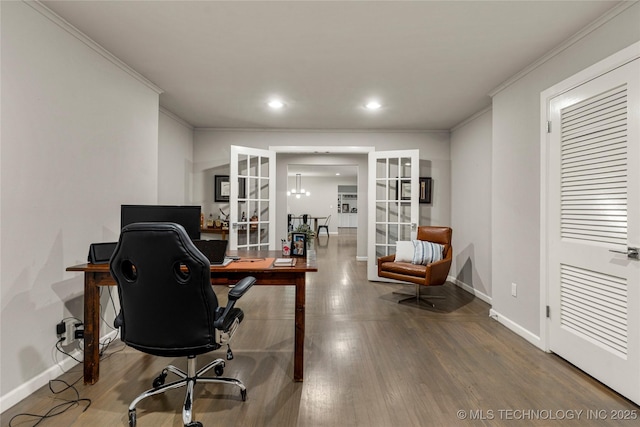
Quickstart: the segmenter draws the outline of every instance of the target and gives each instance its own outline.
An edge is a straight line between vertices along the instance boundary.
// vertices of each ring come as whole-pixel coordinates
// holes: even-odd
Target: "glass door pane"
[[[272,237],[275,233],[275,212],[270,211],[275,208],[275,182],[275,153],[268,150],[255,149],[246,147],[231,146],[231,169],[230,173],[231,193],[230,200],[231,204],[230,221],[231,227],[229,240],[231,249],[266,250],[275,250],[275,242]],[[238,191],[234,191],[234,182],[238,187]]]
[[[383,280],[377,277],[377,257],[395,253],[397,241],[415,239],[419,213],[418,200],[419,150],[400,150],[384,152],[373,152],[369,154],[369,217],[368,280]]]

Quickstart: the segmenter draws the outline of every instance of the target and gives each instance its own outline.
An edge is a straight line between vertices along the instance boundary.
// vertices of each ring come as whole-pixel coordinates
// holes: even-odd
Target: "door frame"
[[[540,143],[541,147],[540,168],[540,278],[541,282],[540,291],[540,335],[539,340],[541,349],[550,353],[549,334],[550,321],[547,317],[547,307],[549,303],[549,261],[547,257],[549,244],[547,236],[548,230],[548,203],[549,187],[550,183],[547,178],[549,171],[549,151],[548,146],[550,142],[547,124],[550,119],[550,104],[552,99],[577,87],[587,82],[597,78],[636,59],[640,58],[640,42],[637,42],[587,68],[541,92],[540,101]]]

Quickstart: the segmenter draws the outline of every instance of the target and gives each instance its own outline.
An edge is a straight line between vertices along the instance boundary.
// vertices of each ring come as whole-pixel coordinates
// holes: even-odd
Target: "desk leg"
[[[296,275],[295,294],[295,318],[294,371],[294,381],[299,382],[303,382],[304,356],[305,322],[305,301],[306,297],[305,280],[305,273]]]
[[[100,298],[96,273],[85,272],[84,295],[84,384],[95,384],[99,378],[99,342],[100,320],[99,316]]]

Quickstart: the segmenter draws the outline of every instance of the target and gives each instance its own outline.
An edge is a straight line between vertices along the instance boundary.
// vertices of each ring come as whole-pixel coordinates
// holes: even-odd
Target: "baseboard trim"
[[[542,341],[539,336],[534,334],[495,310],[492,308],[489,313],[489,316],[510,330],[523,338],[533,345],[540,349],[544,351]]]
[[[3,412],[21,401],[45,385],[51,380],[55,379],[75,366],[80,363],[69,356],[65,356],[62,360],[41,373],[27,381],[18,387],[1,396],[0,399],[0,412]],[[113,340],[117,337],[118,331],[117,329],[102,337],[101,341],[109,339]],[[70,354],[77,359],[81,359],[84,355],[80,349],[75,349]]]
[[[479,299],[491,305],[492,303],[492,298],[489,296],[477,290],[471,286],[459,280],[452,276],[448,276],[446,280],[453,283],[459,287],[473,295]]]

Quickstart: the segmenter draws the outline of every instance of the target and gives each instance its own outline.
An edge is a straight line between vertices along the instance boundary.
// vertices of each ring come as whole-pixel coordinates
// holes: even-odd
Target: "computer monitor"
[[[139,222],[172,222],[182,225],[185,229],[189,237],[193,240],[200,239],[200,224],[201,206],[178,206],[156,205],[121,205],[121,228],[129,224]]]

